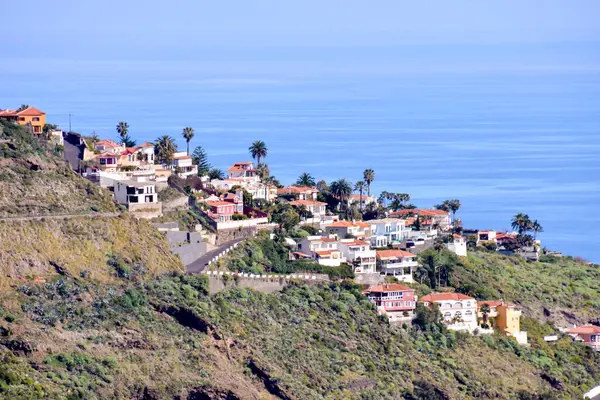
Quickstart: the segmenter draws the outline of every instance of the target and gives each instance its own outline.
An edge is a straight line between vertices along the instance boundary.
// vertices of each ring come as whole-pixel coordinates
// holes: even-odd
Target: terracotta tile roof
[[[139,148],[145,148],[154,147],[154,144],[149,142],[146,142],[142,144],[137,146]]]
[[[227,171],[243,171],[243,168],[239,167],[234,165],[235,166],[230,167]]]
[[[431,209],[403,209],[405,210],[400,210],[390,213],[390,215],[402,215],[402,216],[410,214],[414,214],[422,216],[432,216],[445,215],[449,215],[449,212],[441,210]]]
[[[571,334],[599,334],[600,332],[600,326],[590,325],[585,325],[587,326],[582,326],[568,329],[567,332]]]
[[[311,256],[307,254],[300,252],[294,252],[293,254],[299,257],[306,258],[311,258]]]
[[[18,112],[16,113],[20,116],[41,116],[46,114],[46,113],[40,110],[33,107],[29,107],[26,109]]]
[[[364,291],[370,293],[395,292],[393,291],[410,291],[414,292],[414,289],[396,283],[393,283],[389,284],[385,284],[373,286]]]
[[[113,153],[108,152],[104,152],[102,153],[97,155],[93,158],[118,158],[118,155]]]
[[[253,164],[253,162],[237,162],[233,165],[249,165]]]
[[[358,240],[353,240],[355,241],[340,241],[340,243],[349,246],[360,246],[371,245],[367,242]]]
[[[174,160],[191,159],[192,159],[192,156],[186,155],[182,155],[184,156],[179,156],[173,157]]]
[[[337,228],[352,227],[356,227],[369,228],[370,226],[369,224],[361,221],[354,221],[340,220],[326,226],[328,228]]]
[[[233,204],[229,202],[213,200],[209,201],[204,202],[212,206],[232,206]]]
[[[462,236],[458,234],[453,234],[453,238],[458,239],[462,238]]]
[[[316,254],[323,258],[330,257],[331,257],[332,253],[335,252],[340,252],[336,250],[326,250],[324,251],[315,251]]]
[[[124,155],[134,154],[137,150],[137,148],[127,148],[122,152],[119,154]]]
[[[461,300],[476,300],[469,296],[459,293],[434,293],[427,295],[423,296],[418,302],[430,302],[428,303],[443,301],[452,300],[456,301]]]
[[[509,307],[516,307],[515,304],[507,302],[503,300],[486,300],[482,301],[478,301],[477,303],[478,309],[482,307],[485,303],[486,304],[490,307],[496,307],[501,305],[505,305]]]
[[[101,140],[95,143],[95,146],[101,145],[99,146],[109,147],[113,148],[120,147],[120,145],[113,141],[104,139],[106,140]]]
[[[359,194],[351,194],[349,197],[349,199],[356,200],[360,201],[361,195]],[[372,196],[370,197],[365,194],[362,195],[362,199],[363,201],[370,200],[374,200],[374,198]]]
[[[303,206],[301,205],[308,206],[323,206],[327,204],[327,203],[317,201],[307,200],[296,200],[289,203],[289,204],[293,206]]]
[[[286,187],[277,189],[277,193],[280,194],[289,194],[296,193],[294,194],[307,193],[314,193],[319,191],[314,187],[302,186],[288,186]]]
[[[320,238],[308,239],[308,240],[312,242],[319,241],[329,243],[337,242],[337,240],[332,238],[326,237],[318,237]]]
[[[15,117],[18,115],[16,110],[5,109],[0,111],[0,117]]]
[[[414,257],[418,257],[414,254],[401,250],[378,250],[376,253],[376,257],[380,259],[402,258]]]

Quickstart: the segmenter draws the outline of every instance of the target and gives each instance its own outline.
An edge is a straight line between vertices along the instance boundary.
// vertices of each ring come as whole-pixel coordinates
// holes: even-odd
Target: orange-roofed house
[[[233,216],[236,212],[237,207],[234,203],[221,200],[209,200],[204,202],[210,207],[210,211],[207,214],[213,219],[218,222],[226,222],[231,221]]]
[[[449,329],[456,330],[463,330],[471,332],[478,328],[477,302],[474,298],[460,293],[433,293],[423,297],[418,301],[429,308],[433,303],[437,304],[442,315],[443,320]]]
[[[364,273],[376,273],[376,252],[370,248],[370,243],[366,241],[353,239],[341,239],[338,246],[347,262],[352,264],[355,273],[359,274]]]
[[[33,107],[27,107],[26,109],[20,110],[0,110],[0,118],[27,127],[31,127],[31,133],[38,134],[42,134],[44,125],[46,124],[46,113]]]
[[[426,221],[431,220],[432,225],[438,227],[442,230],[446,230],[452,225],[451,220],[450,213],[446,211],[434,209],[405,209],[401,210],[395,211],[388,214],[392,217],[396,217],[405,218],[412,216],[418,216],[422,217]]]
[[[289,186],[277,189],[277,196],[293,195],[297,196],[297,200],[312,200],[316,202],[319,191],[315,187],[303,186]]]
[[[377,203],[377,199],[375,197],[364,194],[362,196],[359,194],[351,194],[348,198],[348,204],[349,206],[353,205],[357,206],[359,210],[362,209],[362,210],[366,209],[369,204],[375,204]]]
[[[415,254],[401,250],[376,250],[377,266],[377,270],[379,270],[381,274],[394,276],[401,281],[406,282],[414,282],[413,275],[418,266],[417,257]]]
[[[339,242],[334,238],[322,236],[308,236],[297,243],[297,250],[302,253],[311,255],[319,264],[329,266],[339,266],[341,263],[346,261],[343,257],[339,247]]]
[[[119,144],[115,142],[110,140],[104,139],[94,143],[94,149],[103,153],[107,153],[120,154],[125,151],[126,147],[122,144]]]
[[[330,223],[332,224],[325,225],[324,229],[330,234],[335,235],[340,239],[351,238],[371,238],[371,227],[369,223],[361,221],[351,221],[341,220]]]
[[[370,301],[376,305],[379,314],[387,315],[392,324],[411,320],[413,316],[416,305],[417,297],[414,290],[406,286],[395,283],[391,283],[368,287],[363,293]]]
[[[252,162],[238,162],[233,165],[227,170],[228,178],[233,179],[241,179],[246,182],[258,182],[260,179],[255,168],[254,167]]]
[[[600,351],[600,326],[592,325],[587,325],[585,326],[575,327],[567,330],[567,332],[570,336],[576,340],[581,341],[585,344],[591,347],[596,351]]]
[[[189,176],[193,176],[198,174],[198,169],[197,165],[193,165],[192,160],[192,156],[188,155],[187,152],[174,152],[172,159],[172,166],[176,174],[181,177],[185,178]]]
[[[289,204],[295,207],[304,207],[312,214],[314,219],[321,220],[325,217],[326,213],[326,203],[317,201],[309,200],[297,200],[289,202]]]

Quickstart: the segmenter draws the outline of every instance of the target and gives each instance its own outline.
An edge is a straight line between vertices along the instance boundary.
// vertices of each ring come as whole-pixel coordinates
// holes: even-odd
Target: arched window
[[[445,306],[443,307],[448,308],[452,308],[452,307],[451,303],[447,303],[443,305]]]
[[[456,304],[455,302],[454,308],[462,308],[462,304],[461,302],[457,302]]]

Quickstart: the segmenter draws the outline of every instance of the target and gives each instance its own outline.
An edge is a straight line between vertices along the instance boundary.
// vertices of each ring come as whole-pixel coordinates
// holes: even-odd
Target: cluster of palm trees
[[[533,239],[535,240],[538,233],[543,232],[543,228],[537,219],[533,220],[526,214],[522,213],[517,213],[513,218],[511,222],[511,227],[517,231],[519,235],[526,235],[530,233],[528,232],[533,232]]]
[[[461,204],[459,200],[457,199],[454,199],[450,200],[446,200],[441,204],[435,205],[434,208],[448,212],[452,212],[452,221],[454,221],[456,212],[461,208]]]
[[[420,283],[423,283],[424,279],[427,279],[429,286],[433,289],[440,288],[444,283],[447,287],[450,283],[454,268],[459,262],[457,256],[449,251],[445,251],[443,243],[436,243],[433,248],[421,252],[418,257],[420,262],[420,265],[416,272],[416,276]]]

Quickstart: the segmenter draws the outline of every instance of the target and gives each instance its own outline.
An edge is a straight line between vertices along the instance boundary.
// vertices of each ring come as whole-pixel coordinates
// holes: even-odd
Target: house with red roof
[[[100,152],[107,153],[120,154],[125,151],[126,147],[122,144],[119,144],[111,140],[104,139],[94,143],[94,149]]]
[[[316,201],[319,191],[315,187],[305,186],[289,186],[277,189],[277,195],[279,196],[292,195],[296,196],[297,200],[309,200]]]
[[[324,229],[331,235],[336,235],[339,239],[352,238],[370,238],[371,234],[371,226],[369,223],[361,221],[354,221],[340,220],[338,221],[333,221],[332,223],[324,225]]]
[[[241,179],[246,182],[258,182],[260,179],[257,173],[257,171],[254,167],[252,162],[237,162],[227,169],[228,178],[233,179]]]
[[[586,325],[568,329],[566,332],[576,341],[580,341],[589,346],[596,351],[600,351],[600,326],[592,325]]]
[[[326,215],[326,203],[312,200],[296,200],[289,203],[289,204],[295,207],[305,207],[307,211],[308,211],[312,214],[314,219],[318,221],[322,220]]]
[[[335,238],[324,236],[318,236],[308,236],[297,243],[297,251],[303,254],[310,256],[321,265],[330,266],[339,266],[342,262],[346,262],[339,247],[339,242]]]
[[[478,312],[478,320],[483,326],[487,325],[516,339],[519,344],[527,344],[527,332],[523,331],[520,331],[520,321],[521,311],[515,304],[501,300],[486,300],[477,302]],[[487,305],[487,311],[485,314],[482,310],[484,305]]]
[[[378,314],[383,315],[387,315],[391,324],[397,324],[412,320],[416,306],[417,298],[413,289],[403,285],[394,283],[372,286],[367,289],[363,293],[372,303],[376,305]]]
[[[373,196],[369,196],[366,194],[360,195],[362,194],[351,194],[348,198],[348,204],[349,206],[354,205],[356,205],[359,210],[363,210],[367,208],[368,205],[377,203],[377,199]]]
[[[448,329],[457,330],[462,330],[472,332],[478,328],[477,301],[472,297],[459,293],[434,293],[421,297],[418,302],[427,307],[431,307],[433,303],[438,306],[441,313],[443,322],[447,325]]]
[[[395,211],[389,214],[390,217],[406,218],[420,216],[424,224],[429,224],[433,227],[437,227],[442,230],[448,230],[451,226],[451,220],[450,213],[446,211],[434,209],[405,209],[401,210]]]
[[[42,134],[44,126],[46,123],[46,113],[34,107],[28,107],[22,110],[8,110],[10,109],[0,110],[0,119],[15,123],[26,127],[34,134]]]
[[[182,152],[174,152],[172,159],[172,167],[174,168],[174,172],[179,176],[183,178],[190,176],[194,176],[198,174],[198,166],[193,164],[192,160],[192,156],[188,155],[186,151]]]
[[[417,256],[409,252],[401,250],[377,250],[376,255],[377,269],[381,274],[393,276],[399,280],[405,282],[414,282],[413,275],[418,266]]]

